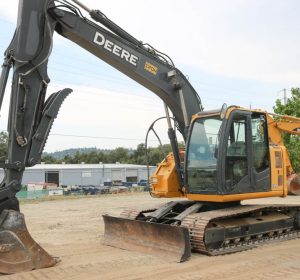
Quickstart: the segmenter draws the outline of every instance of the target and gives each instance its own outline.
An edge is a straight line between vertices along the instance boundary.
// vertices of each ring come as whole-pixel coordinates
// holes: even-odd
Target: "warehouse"
[[[46,183],[54,183],[59,186],[66,185],[93,185],[116,184],[116,185],[124,183],[137,183],[143,180],[147,180],[147,167],[142,165],[124,164],[105,164],[101,163],[97,164],[39,164],[26,169],[23,177],[22,184],[26,185],[29,183],[45,182]],[[155,167],[151,166],[150,169],[150,175],[155,171]],[[3,170],[1,170],[1,177],[4,177]]]

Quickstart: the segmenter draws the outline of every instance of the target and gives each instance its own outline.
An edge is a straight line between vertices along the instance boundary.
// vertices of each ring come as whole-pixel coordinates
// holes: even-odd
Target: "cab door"
[[[246,111],[234,110],[231,114],[227,122],[224,141],[222,150],[224,159],[222,168],[224,187],[224,194],[248,193],[251,188],[251,131],[250,129],[251,113]]]
[[[223,167],[224,189],[225,194],[251,193],[256,192],[264,192],[270,190],[270,173],[269,148],[266,117],[264,113],[238,110],[232,112],[230,117],[229,117],[225,134],[225,140],[223,143],[224,163]]]
[[[270,154],[269,149],[268,134],[266,116],[264,113],[253,112],[251,116],[251,141],[252,155],[251,159],[252,161],[251,165],[252,165],[251,175],[252,187],[253,191],[258,192],[265,192],[271,190],[270,173]]]

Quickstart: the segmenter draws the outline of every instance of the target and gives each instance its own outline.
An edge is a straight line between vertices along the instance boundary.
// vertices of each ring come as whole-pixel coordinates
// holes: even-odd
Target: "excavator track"
[[[227,254],[246,250],[257,247],[266,243],[292,239],[300,237],[300,205],[238,205],[221,208],[217,205],[204,204],[198,203],[199,208],[197,210],[196,204],[185,204],[179,201],[179,205],[188,207],[184,208],[177,207],[175,203],[171,202],[157,209],[145,209],[147,210],[134,209],[124,210],[121,214],[119,218],[106,215],[103,216],[105,224],[104,244],[120,248],[163,255],[167,255],[176,261],[181,262],[188,259],[192,251],[214,256]],[[196,209],[197,212],[186,213],[190,209]],[[163,213],[159,219],[153,219],[161,213]]]
[[[287,216],[286,212],[293,212],[299,216],[300,206],[280,205],[267,206],[257,205],[251,205],[247,206],[241,206],[191,214],[182,221],[181,226],[189,228],[189,232],[192,251],[202,253],[209,255],[222,255],[251,249],[267,243],[292,239],[300,237],[299,217]],[[220,224],[226,228],[226,220],[234,219],[235,223],[227,225],[227,229],[238,232],[238,229],[249,226],[241,223],[237,220],[243,221],[251,219],[255,220],[262,225],[258,231],[251,233],[244,232],[244,234],[233,234],[232,237],[226,237],[218,242],[219,246],[210,247],[206,239],[212,237],[220,232]],[[269,224],[270,228],[263,229],[264,222]],[[295,220],[299,223],[295,226]],[[251,226],[256,226],[253,222]],[[275,225],[280,225],[277,229]],[[211,231],[209,235],[206,232]],[[218,229],[214,232],[214,228]]]
[[[182,221],[180,227],[187,228],[189,232],[189,240],[192,251],[214,256],[228,254],[242,251],[254,248],[271,242],[275,242],[292,239],[300,237],[300,205],[241,205],[231,207],[195,213],[187,215]],[[158,209],[148,209],[146,210],[134,209],[123,210],[120,217],[125,219],[141,221],[150,213]],[[168,225],[171,227],[179,227],[175,225]],[[160,223],[153,223],[158,226]]]
[[[152,212],[156,210],[156,208],[152,209],[143,210],[135,209],[127,209],[123,211],[120,213],[120,217],[128,219],[135,220],[143,213],[147,213]]]

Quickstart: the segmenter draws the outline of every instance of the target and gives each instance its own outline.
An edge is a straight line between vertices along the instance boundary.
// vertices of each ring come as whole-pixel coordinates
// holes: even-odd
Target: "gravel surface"
[[[117,215],[126,208],[141,207],[149,208],[169,200],[166,199],[154,199],[144,192],[135,194],[111,195],[100,197],[94,197],[26,203],[21,205],[21,210],[25,215],[28,228],[31,234],[50,254],[60,257],[61,261],[57,266],[50,268],[7,276],[1,276],[1,280],[8,279],[36,280],[41,279],[149,279],[176,279],[185,280],[214,279],[300,279],[300,243],[299,239],[270,244],[247,251],[223,256],[213,257],[197,254],[193,254],[190,260],[184,263],[174,263],[165,258],[128,251],[102,245],[101,242],[104,230],[102,215],[107,213]],[[286,199],[265,199],[245,201],[249,204],[280,203],[300,204],[300,197],[290,197]]]

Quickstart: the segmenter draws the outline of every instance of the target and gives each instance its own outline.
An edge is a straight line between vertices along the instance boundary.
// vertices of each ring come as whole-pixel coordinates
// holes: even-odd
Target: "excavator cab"
[[[175,175],[176,171],[172,164],[173,160],[170,156],[161,163],[152,177],[152,195],[159,197],[185,197],[191,200],[217,203],[239,201],[254,198],[286,195],[286,186],[284,178],[286,170],[286,149],[281,145],[277,145],[269,142],[274,133],[270,136],[268,127],[272,121],[266,112],[255,110],[248,110],[236,106],[232,106],[224,110],[203,111],[193,116],[189,129],[183,165],[184,187],[180,187]]]
[[[206,201],[207,194],[213,198],[218,199],[225,195],[230,195],[263,192],[267,192],[271,190],[270,177],[270,160],[268,134],[266,113],[262,112],[250,111],[235,107],[232,107],[227,110],[226,116],[222,117],[220,113],[213,113],[209,114],[202,112],[196,115],[193,120],[191,125],[189,138],[187,144],[185,165],[186,171],[185,183],[188,194],[198,195],[200,200]]]

